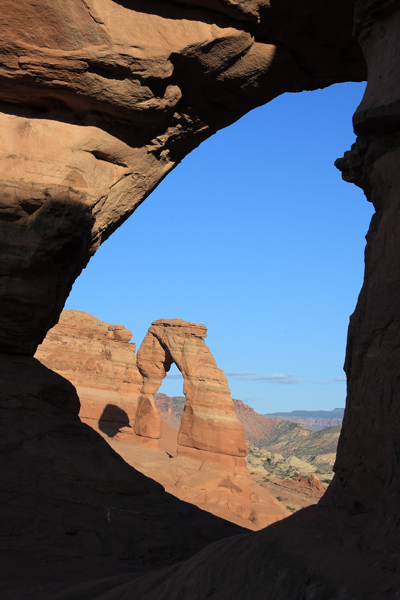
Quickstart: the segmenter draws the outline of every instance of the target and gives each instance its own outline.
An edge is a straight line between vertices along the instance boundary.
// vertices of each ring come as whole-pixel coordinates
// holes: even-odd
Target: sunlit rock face
[[[160,414],[154,403],[154,394],[158,391],[163,379],[174,362],[184,377],[184,393],[186,397],[186,403],[178,436],[178,450],[189,448],[227,455],[242,457],[248,453],[243,429],[236,415],[225,375],[218,367],[212,354],[203,339],[208,334],[205,326],[184,321],[180,319],[162,319],[153,322],[138,351],[137,360],[138,367],[143,377],[143,385],[139,399],[135,428],[136,434],[151,437],[160,437],[159,430]]]
[[[161,418],[153,397],[173,363],[177,366],[184,379],[183,389],[186,401],[177,439],[177,454],[164,469],[163,479],[173,493],[200,506],[225,507],[235,515],[248,520],[258,528],[268,525],[287,516],[290,512],[265,491],[259,498],[244,457],[248,453],[244,431],[237,416],[225,375],[217,366],[215,359],[204,341],[208,331],[205,326],[178,319],[160,319],[152,323],[137,353],[137,366],[143,378],[143,386],[139,397],[135,423],[135,433],[142,438],[158,439],[161,435]],[[172,475],[168,480],[167,471]]]
[[[360,80],[365,76],[365,66],[358,46],[351,36],[352,3],[345,0],[333,3],[310,0],[304,3],[256,1],[206,0],[180,2],[131,0],[22,0],[17,7],[12,0],[2,1],[0,31],[0,128],[2,143],[0,151],[0,235],[3,253],[0,293],[0,352],[32,355],[50,327],[55,324],[74,280],[100,244],[126,219],[164,177],[188,152],[221,127],[227,126],[249,110],[282,93],[325,86],[337,81]]]
[[[243,455],[246,450],[243,430],[236,416],[224,374],[217,366],[204,341],[206,330],[204,326],[186,322],[180,319],[155,321],[141,346],[139,361],[143,375],[138,371],[134,344],[130,342],[132,333],[122,325],[110,325],[83,311],[64,310],[57,325],[51,329],[34,357],[63,377],[54,380],[69,386],[67,379],[75,386],[80,402],[79,416],[82,421],[103,434],[110,441],[113,437],[121,446],[113,446],[116,451],[122,449],[126,461],[148,477],[153,478],[179,499],[248,527],[258,529],[288,516],[289,511],[266,490],[261,490],[261,498],[257,493]],[[166,370],[171,364],[173,355],[185,376],[185,388],[188,394],[189,414],[184,432],[186,445],[168,446],[171,454],[165,452],[166,431],[160,448],[159,414],[154,404],[152,389],[158,389]],[[36,362],[29,357],[25,357],[25,363]],[[173,437],[176,445],[176,433]]]
[[[133,430],[139,393],[142,385],[142,378],[136,366],[135,344],[131,343],[132,333],[122,325],[110,325],[85,312],[72,310],[64,310],[57,325],[49,331],[44,341],[38,348],[35,357],[50,369],[54,370],[67,379],[76,387],[81,405],[79,415],[82,421],[106,433],[111,437],[121,430],[127,433]]]

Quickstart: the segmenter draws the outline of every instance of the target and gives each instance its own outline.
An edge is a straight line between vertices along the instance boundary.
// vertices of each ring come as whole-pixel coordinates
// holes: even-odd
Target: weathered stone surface
[[[137,360],[139,370],[143,377],[142,395],[139,402],[135,432],[140,435],[145,435],[157,414],[157,427],[161,419],[152,395],[158,391],[163,379],[174,362],[184,377],[184,393],[186,397],[186,403],[178,436],[178,446],[235,456],[246,456],[247,450],[243,429],[236,415],[233,402],[230,397],[230,391],[224,374],[217,366],[215,361],[203,338],[208,334],[205,326],[187,322],[180,319],[162,319],[153,322],[138,351]]]
[[[274,497],[279,499],[291,512],[295,512],[309,506],[314,505],[321,499],[326,491],[326,486],[324,486],[320,479],[321,475],[317,476],[313,474],[309,476],[302,476],[286,480],[274,479],[264,485]]]
[[[142,383],[142,378],[136,366],[135,344],[130,342],[133,334],[122,325],[110,325],[85,312],[70,310],[64,310],[57,325],[49,331],[43,343],[39,346],[35,356],[44,364],[70,381],[76,387],[81,403],[79,416],[85,422],[113,436],[123,428],[127,431],[133,430],[139,393]]]
[[[180,319],[161,319],[153,322],[138,351],[137,358],[138,367],[143,377],[143,385],[139,399],[134,431],[140,436],[161,437],[161,417],[154,400],[154,396],[171,366],[174,362],[184,377],[184,392],[186,400],[177,439],[177,455],[170,460],[168,465],[152,463],[145,472],[161,482],[175,495],[217,513],[227,509],[234,515],[252,522],[252,527],[257,529],[287,516],[289,512],[266,491],[261,499],[257,494],[244,457],[247,453],[244,431],[237,417],[225,376],[219,368],[204,341],[207,331],[205,326],[184,321]]]

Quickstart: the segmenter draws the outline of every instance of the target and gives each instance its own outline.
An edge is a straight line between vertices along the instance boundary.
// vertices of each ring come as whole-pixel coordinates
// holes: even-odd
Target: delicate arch
[[[157,438],[161,437],[161,419],[153,398],[171,366],[174,362],[184,377],[184,393],[186,397],[186,404],[178,436],[178,451],[184,448],[191,448],[235,456],[246,456],[247,450],[243,429],[236,415],[226,378],[222,370],[218,368],[213,356],[203,339],[208,334],[205,326],[184,321],[180,319],[162,319],[153,322],[138,351],[137,362],[143,381],[135,423],[135,433],[144,437]]]

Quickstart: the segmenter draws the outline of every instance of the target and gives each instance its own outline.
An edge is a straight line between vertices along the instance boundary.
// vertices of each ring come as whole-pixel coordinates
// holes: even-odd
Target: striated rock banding
[[[154,400],[154,396],[171,366],[174,362],[183,375],[186,400],[177,440],[177,455],[170,463],[171,479],[165,473],[165,483],[173,486],[173,493],[183,498],[192,498],[197,505],[227,506],[232,513],[245,519],[250,519],[258,526],[265,525],[284,517],[287,512],[266,493],[266,503],[260,502],[249,473],[245,459],[247,448],[243,429],[237,417],[225,375],[217,366],[214,358],[204,341],[208,331],[205,326],[178,319],[160,319],[152,323],[138,351],[137,366],[143,377],[143,385],[139,399],[134,431],[140,436],[155,438],[161,436],[161,417]]]
[[[159,338],[147,333],[138,358],[142,375],[137,368],[134,344],[129,342],[133,334],[123,326],[106,324],[86,312],[67,310],[62,313],[59,323],[50,332],[38,349],[36,357],[75,385],[81,402],[80,419],[102,433],[117,452],[121,448],[127,462],[156,481],[160,482],[169,492],[185,501],[189,501],[204,509],[255,529],[285,517],[288,511],[267,492],[262,490],[263,499],[259,499],[243,457],[216,451],[215,440],[232,437],[232,416],[229,412],[233,405],[223,373],[218,369],[210,351],[204,343],[205,327],[177,319],[156,321],[148,330],[158,332]],[[206,403],[206,423],[202,422],[203,450],[193,446],[175,446],[169,459],[159,448],[158,440],[161,436],[161,420],[150,391],[157,390],[166,371],[171,366],[172,356],[176,357],[185,374],[190,377],[191,404],[194,408],[189,414],[196,413],[200,401],[200,411]],[[137,446],[149,438],[158,442],[149,444],[146,450]],[[159,328],[167,328],[173,339],[164,337]],[[239,434],[244,435],[239,422],[235,426],[236,440]],[[168,345],[160,350],[159,337]],[[134,435],[134,429],[141,432],[139,436]],[[211,439],[207,447],[207,434]]]
[[[49,331],[44,342],[39,346],[35,356],[44,364],[70,381],[76,388],[81,402],[80,415],[81,420],[95,427],[115,433],[123,427],[126,431],[133,430],[139,393],[142,383],[142,379],[136,365],[135,344],[131,342],[132,333],[122,325],[110,325],[85,312],[72,310],[64,310],[57,325]]]
[[[217,366],[212,354],[204,342],[207,332],[206,327],[178,319],[160,319],[152,323],[138,351],[137,360],[138,367],[143,377],[143,386],[139,400],[135,432],[140,435],[146,435],[156,414],[158,429],[161,418],[154,402],[154,396],[171,366],[174,362],[184,377],[184,391],[186,401],[178,436],[179,451],[190,448],[234,456],[243,457],[248,454],[243,429],[236,415],[225,375]]]

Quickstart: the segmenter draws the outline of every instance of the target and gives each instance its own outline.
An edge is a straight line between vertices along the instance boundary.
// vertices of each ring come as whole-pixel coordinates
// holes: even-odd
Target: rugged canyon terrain
[[[306,0],[300,3],[293,0],[83,0],[2,0],[0,23],[0,188],[0,348],[1,596],[6,600],[117,600],[195,600],[237,598],[244,600],[311,598],[315,600],[377,600],[399,597],[400,404],[398,394],[400,314],[399,218],[400,94],[398,73],[400,61],[400,6],[398,0]],[[375,210],[367,235],[364,282],[349,325],[346,353],[347,398],[333,479],[321,501],[258,531],[248,531],[178,499],[124,461],[99,434],[79,419],[80,401],[71,383],[33,358],[37,348],[57,322],[73,282],[102,243],[126,220],[170,171],[198,144],[248,111],[284,93],[321,88],[338,82],[366,80],[366,92],[352,119],[357,141],[336,163],[346,181],[360,187]],[[232,472],[246,473],[244,435],[202,342],[201,327],[196,328],[194,345],[215,375],[219,424],[225,407],[232,434],[224,441],[220,427],[208,446],[201,427],[210,408],[203,390],[196,397],[196,374],[187,373],[189,406],[195,402],[196,410],[184,420],[178,442],[184,456],[202,453],[223,455]],[[150,399],[158,374],[149,367],[156,362],[163,375],[171,357],[177,362],[186,355],[173,337],[191,336],[191,324],[154,322],[139,366],[143,383],[137,399],[140,416],[134,432],[155,447],[161,445],[161,420]],[[111,413],[103,421],[114,423],[124,415]],[[127,387],[114,388],[115,397],[124,398]]]
[[[161,484],[170,493],[207,511],[244,527],[258,529],[287,516],[287,509],[255,479],[251,479],[245,458],[247,451],[244,432],[236,415],[224,374],[218,368],[203,339],[206,335],[206,327],[177,319],[154,321],[136,354],[136,345],[131,342],[132,333],[122,325],[111,325],[81,311],[66,310],[62,312],[59,323],[49,331],[48,335],[36,352],[36,358],[74,384],[80,400],[80,418],[103,436],[111,446],[129,465]],[[187,398],[180,402],[177,427],[162,422],[154,392],[158,389],[166,372],[174,361],[182,368]],[[172,398],[165,397],[171,407],[174,402]]]
[[[43,344],[39,346],[36,357],[48,367],[65,377],[76,386],[81,405],[79,414],[82,421],[94,428],[126,462],[162,485],[168,492],[205,510],[239,525],[256,530],[286,516],[288,510],[292,512],[315,503],[324,495],[326,485],[332,478],[340,427],[316,431],[283,419],[273,420],[259,414],[240,400],[233,400],[233,405],[248,444],[247,470],[242,468],[240,478],[221,453],[203,453],[199,464],[195,449],[190,456],[179,447],[178,439],[186,404],[186,397],[170,397],[161,393],[149,394],[145,397],[153,415],[150,425],[154,436],[154,419],[159,430],[158,438],[137,435],[135,427],[144,374],[152,373],[155,359],[152,342],[150,355],[144,360],[149,338],[146,337],[137,354],[131,332],[122,325],[109,325],[84,312],[67,310],[61,314],[59,323],[50,330]],[[194,369],[198,361],[193,350],[189,353],[186,348],[187,359]],[[229,435],[229,420],[227,426],[222,422],[220,426],[223,437]],[[162,378],[157,370],[153,391],[159,387]],[[175,345],[179,347],[179,330],[183,322],[179,322],[178,334],[174,333]],[[205,394],[212,399],[210,383],[206,383]],[[196,327],[190,324],[190,339],[196,336]],[[233,485],[238,487],[239,481],[243,491],[235,495]],[[158,328],[173,323],[161,320]],[[219,426],[211,413],[214,429]],[[162,422],[156,414],[158,408]]]

